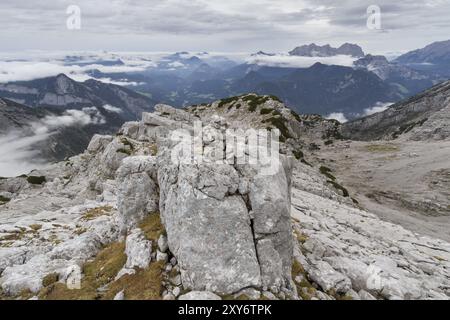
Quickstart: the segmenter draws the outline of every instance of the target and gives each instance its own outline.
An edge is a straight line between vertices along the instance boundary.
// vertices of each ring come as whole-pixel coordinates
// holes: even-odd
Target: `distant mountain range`
[[[434,72],[446,77],[450,77],[450,40],[445,41],[435,42],[423,48],[411,51],[398,57],[395,61],[400,64],[406,65],[416,69]]]
[[[150,110],[157,102],[165,103],[180,107],[211,102],[223,98],[252,92],[277,96],[298,113],[329,115],[333,113],[342,113],[347,119],[354,119],[364,114],[366,110],[380,103],[394,103],[414,95],[448,78],[445,74],[450,74],[449,59],[450,52],[449,41],[436,43],[403,55],[391,62],[385,56],[366,54],[359,45],[346,43],[336,48],[329,45],[319,45],[313,44],[298,46],[287,54],[268,53],[261,51],[252,55],[245,61],[238,62],[224,56],[200,53],[179,52],[163,56],[155,60],[148,59],[149,66],[141,71],[109,72],[99,66],[120,68],[126,65],[126,60],[118,54],[108,58],[93,55],[83,56],[65,56],[64,65],[85,67],[91,64],[98,67],[86,72],[93,79],[82,82],[75,81],[63,74],[49,78],[0,84],[0,97],[34,108],[74,109],[95,106],[108,118],[113,116],[123,120],[139,119],[142,112]],[[347,55],[351,64],[341,65],[332,65],[333,59],[325,60],[332,62],[313,63],[318,60]],[[312,61],[308,66],[298,66],[293,63],[277,64],[277,60],[294,62],[301,57],[300,61]],[[104,106],[121,111],[113,115]],[[109,83],[123,83],[126,87]]]
[[[355,140],[365,140],[394,139],[408,135],[408,138],[414,140],[440,140],[450,137],[450,81],[448,81],[437,85],[409,99],[402,101],[391,106],[386,110],[366,117],[345,123],[342,127],[342,133],[347,138]]]

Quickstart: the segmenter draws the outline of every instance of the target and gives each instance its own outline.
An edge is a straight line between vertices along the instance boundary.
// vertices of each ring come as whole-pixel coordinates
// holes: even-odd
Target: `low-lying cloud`
[[[364,116],[372,115],[373,114],[384,111],[390,107],[393,103],[391,102],[383,103],[385,102],[377,102],[373,107],[367,108],[364,111]]]
[[[104,109],[110,112],[117,113],[122,113],[123,111],[123,110],[117,107],[112,106],[108,104],[107,104],[103,106]]]
[[[93,62],[92,64],[80,65],[75,64],[71,65],[64,64],[64,61],[54,60],[48,61],[0,61],[0,83],[4,83],[18,81],[25,81],[54,76],[63,73],[78,81],[84,81],[93,77],[89,76],[88,71],[97,70],[103,73],[117,73],[138,72],[146,70],[146,68],[153,66],[154,63],[143,61],[139,64],[135,61],[129,62],[129,64],[119,65],[104,65]],[[102,79],[106,82],[112,83],[113,81],[109,79]]]
[[[274,55],[254,55],[247,59],[247,63],[260,65],[263,66],[282,67],[303,68],[307,68],[313,65],[318,62],[328,65],[338,65],[343,66],[352,67],[354,62],[356,58],[350,56],[344,55],[339,55],[328,57],[312,57],[296,56],[292,56],[285,54],[276,54]]]
[[[36,145],[48,139],[60,129],[65,127],[74,126],[85,126],[89,124],[104,124],[105,120],[96,107],[91,107],[80,110],[67,110],[61,115],[49,115],[38,121],[30,123],[25,129],[11,131],[5,135],[0,136],[0,176],[7,177],[11,177],[16,176],[30,172],[31,170],[43,168],[49,164],[40,156],[40,151],[35,149]]]

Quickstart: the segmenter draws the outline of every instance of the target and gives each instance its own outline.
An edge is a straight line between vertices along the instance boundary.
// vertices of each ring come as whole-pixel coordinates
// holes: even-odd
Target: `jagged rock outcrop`
[[[362,48],[355,44],[345,43],[338,48],[334,48],[327,44],[322,46],[312,43],[312,44],[300,46],[296,48],[289,52],[290,55],[296,56],[319,57],[329,57],[337,55],[348,55],[354,57],[363,57],[364,55]]]
[[[288,161],[280,162],[273,175],[258,174],[258,168],[238,164],[233,161],[228,164],[216,164],[216,154],[210,158],[206,157],[202,163],[184,164],[171,163],[168,153],[162,155],[163,160],[158,172],[160,191],[160,209],[163,221],[167,229],[170,250],[176,257],[179,262],[184,287],[195,290],[207,290],[225,294],[235,293],[245,287],[269,287],[276,292],[290,287],[290,271],[292,260],[292,243],[290,231],[290,208],[289,204],[290,170]],[[205,150],[224,141],[216,137],[225,137],[225,129],[213,129],[218,122],[224,128],[231,126],[224,118],[218,119],[216,115],[211,117],[213,125],[205,128],[206,136],[200,144]],[[157,122],[166,125],[167,122]]]
[[[182,164],[173,162],[171,156],[180,144],[171,137],[179,128],[193,133],[194,121],[200,118],[198,114],[175,109],[165,105],[157,105],[155,114],[144,114],[142,121],[125,124],[116,137],[95,135],[85,153],[71,159],[67,163],[54,165],[51,169],[68,179],[63,185],[57,183],[58,178],[48,177],[48,182],[39,187],[39,194],[63,192],[77,199],[71,219],[83,233],[72,240],[63,242],[54,248],[50,244],[41,255],[35,255],[23,260],[17,251],[6,254],[1,282],[4,292],[15,295],[28,288],[35,292],[41,290],[43,277],[55,271],[62,280],[64,270],[75,262],[79,265],[94,256],[104,242],[118,239],[119,234],[128,234],[125,252],[129,258],[119,276],[130,274],[133,267],[142,267],[150,261],[147,249],[151,244],[144,241],[134,228],[151,213],[160,209],[162,221],[167,231],[167,240],[160,238],[158,242],[159,249],[154,256],[155,261],[168,261],[170,256],[164,252],[168,248],[177,261],[181,275],[180,281],[186,289],[211,291],[223,294],[233,294],[245,288],[252,287],[295,296],[291,283],[292,243],[290,212],[290,160],[282,154],[273,174],[269,176],[262,174],[259,165],[238,164],[236,160],[217,165],[209,152],[221,142],[213,137],[217,134],[224,134],[227,127],[251,128],[250,124],[265,118],[258,112],[247,121],[240,119],[230,111],[230,117],[218,116],[215,112],[203,114],[204,136],[200,142],[205,151],[205,163]],[[294,116],[280,103],[268,97],[251,96],[258,101],[258,108],[271,108],[293,120]],[[90,211],[80,203],[87,198],[100,205]],[[296,134],[287,121],[283,132],[288,139]],[[105,217],[115,217],[98,230]],[[14,195],[9,206],[14,210],[16,200]],[[141,256],[136,252],[143,248],[148,254]],[[21,247],[21,242],[13,242],[9,245]],[[66,207],[58,210],[66,212],[68,204],[60,204]],[[48,175],[50,171],[42,171],[40,175]],[[260,122],[259,127],[271,125]],[[218,103],[210,108],[219,108]],[[1,185],[8,186],[8,180]],[[113,235],[108,229],[115,229]],[[243,108],[251,108],[246,104]]]

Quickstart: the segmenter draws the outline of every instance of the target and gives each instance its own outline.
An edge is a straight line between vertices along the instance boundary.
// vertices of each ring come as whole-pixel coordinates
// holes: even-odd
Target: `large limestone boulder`
[[[194,290],[204,290],[227,294],[235,292],[245,287],[261,286],[260,270],[256,253],[250,217],[245,202],[241,196],[235,193],[238,187],[237,174],[232,167],[225,165],[216,170],[216,166],[208,165],[197,166],[193,165],[183,165],[179,167],[171,165],[161,167],[158,174],[161,193],[161,212],[168,236],[169,248],[177,259],[181,269],[183,287]],[[235,180],[233,185],[233,175]]]
[[[158,210],[158,187],[154,180],[156,177],[156,161],[154,157],[150,156],[135,156],[124,159],[122,165],[118,170],[116,176],[118,183],[117,204],[121,220],[120,224],[122,232],[133,227],[147,215]]]
[[[290,220],[290,162],[284,157],[277,169],[272,175],[261,174],[256,168],[246,165],[237,166],[204,162],[200,164],[171,164],[170,160],[162,161],[158,173],[158,179],[160,190],[160,212],[168,234],[169,248],[179,262],[184,287],[194,290],[205,290],[225,294],[233,293],[247,287],[268,288],[275,292],[284,288],[291,289],[292,240]]]
[[[141,229],[136,228],[129,234],[126,240],[126,247],[125,252],[127,256],[127,261],[125,265],[126,268],[139,268],[144,269],[148,267],[151,261],[152,246],[152,242],[146,239]]]

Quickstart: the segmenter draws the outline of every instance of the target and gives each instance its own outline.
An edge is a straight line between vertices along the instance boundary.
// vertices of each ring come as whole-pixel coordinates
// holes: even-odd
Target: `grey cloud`
[[[340,0],[229,0],[225,2],[221,0],[151,0],[147,1],[129,0],[51,0],[43,2],[17,0],[0,3],[2,15],[2,29],[0,33],[7,49],[37,48],[42,49],[68,48],[122,50],[171,50],[178,45],[178,50],[225,50],[234,51],[267,49],[275,50],[287,50],[297,45],[312,42],[358,42],[370,48],[382,43],[391,50],[402,50],[406,47],[417,47],[434,40],[441,40],[449,30],[447,23],[450,10],[450,0],[406,0],[399,2],[384,0]],[[366,8],[375,3],[382,8],[382,28],[391,32],[387,35],[379,32],[372,32],[366,28]],[[66,7],[74,2],[82,8],[82,30],[73,33],[65,29]],[[414,30],[414,39],[405,39]]]
[[[4,135],[0,136],[0,176],[17,176],[21,174],[27,173],[32,170],[41,168],[47,165],[46,161],[40,158],[38,151],[33,148],[36,144],[44,141],[54,134],[61,128],[75,125],[84,126],[90,124],[97,124],[106,122],[96,107],[92,107],[79,110],[68,110],[63,114],[59,116],[47,116],[37,122],[30,123],[27,128],[17,131],[12,131]]]

